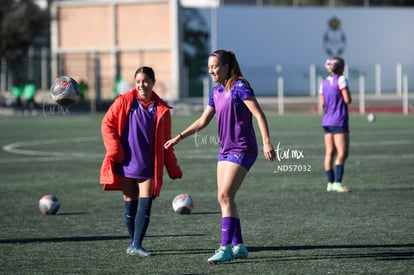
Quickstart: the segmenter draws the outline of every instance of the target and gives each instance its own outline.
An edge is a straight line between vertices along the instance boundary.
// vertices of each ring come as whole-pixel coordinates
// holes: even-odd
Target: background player
[[[324,114],[322,122],[322,126],[324,130],[325,155],[324,162],[324,166],[328,182],[327,187],[327,192],[349,192],[348,187],[342,184],[342,179],[344,172],[344,165],[349,153],[349,123],[348,106],[351,102],[351,96],[349,90],[347,78],[342,75],[344,71],[345,63],[343,59],[338,56],[326,61],[325,66],[330,74],[322,83],[320,87],[320,103],[324,108]],[[335,166],[335,171],[333,168],[333,161],[336,153]]]

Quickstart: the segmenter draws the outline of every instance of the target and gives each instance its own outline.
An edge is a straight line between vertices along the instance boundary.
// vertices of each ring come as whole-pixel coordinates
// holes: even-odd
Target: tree
[[[17,74],[19,67],[26,55],[29,45],[35,45],[35,38],[40,33],[49,25],[49,14],[47,10],[43,10],[31,0],[1,0],[0,5],[0,58],[6,58],[9,69],[13,74],[18,76]]]
[[[183,46],[184,66],[188,69],[189,91],[189,96],[198,96],[202,95],[202,88],[203,84],[202,79],[205,76],[207,67],[207,58],[209,54],[209,31],[206,22],[197,9],[183,9],[183,15],[181,24],[183,28]]]

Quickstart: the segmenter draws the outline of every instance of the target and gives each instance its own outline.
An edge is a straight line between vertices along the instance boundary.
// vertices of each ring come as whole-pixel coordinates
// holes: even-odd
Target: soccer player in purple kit
[[[145,257],[152,255],[142,247],[142,242],[149,224],[153,199],[159,196],[162,187],[163,169],[165,167],[171,179],[182,178],[182,172],[178,164],[172,148],[164,149],[164,143],[171,138],[171,122],[170,107],[152,90],[155,83],[155,76],[152,68],[143,66],[137,69],[135,73],[135,88],[128,92],[119,96],[109,108],[102,121],[101,130],[106,152],[101,168],[100,183],[104,185],[104,190],[122,190],[125,207],[125,220],[130,239],[130,246],[126,249],[127,254]]]
[[[348,80],[343,74],[345,66],[345,61],[339,57],[334,57],[326,61],[325,66],[330,74],[322,83],[319,90],[320,96],[320,103],[324,108],[324,115],[322,121],[322,126],[324,130],[325,155],[324,162],[324,166],[328,182],[326,191],[330,192],[336,192],[343,193],[349,191],[348,187],[342,184],[342,179],[344,172],[344,165],[349,153],[349,124],[348,105],[352,101],[348,85]],[[335,171],[333,168],[333,163],[335,163]],[[333,161],[336,153],[335,162]]]
[[[213,81],[219,84],[213,88],[209,102],[200,118],[174,138],[165,143],[165,148],[169,148],[185,138],[205,128],[216,114],[218,133],[220,144],[220,149],[218,157],[217,171],[218,201],[221,207],[222,221],[222,238],[221,245],[214,255],[208,259],[208,263],[218,263],[236,259],[248,258],[248,251],[243,241],[240,219],[235,200],[236,194],[249,170],[256,160],[258,153],[258,147],[252,121],[252,115],[256,118],[262,137],[264,157],[270,162],[275,161],[275,152],[271,143],[266,117],[256,99],[254,92],[249,83],[243,76],[234,52],[224,50],[217,50],[209,56],[208,63],[209,73]]]

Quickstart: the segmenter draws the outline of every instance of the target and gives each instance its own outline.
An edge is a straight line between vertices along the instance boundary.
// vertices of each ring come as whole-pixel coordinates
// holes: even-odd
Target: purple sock
[[[231,243],[233,235],[234,235],[235,222],[236,218],[232,217],[223,217],[222,220],[222,241],[221,245],[224,246],[228,245]]]
[[[236,218],[234,225],[234,232],[233,236],[232,241],[233,246],[235,246],[243,243],[242,232],[241,228],[240,219],[238,219]]]

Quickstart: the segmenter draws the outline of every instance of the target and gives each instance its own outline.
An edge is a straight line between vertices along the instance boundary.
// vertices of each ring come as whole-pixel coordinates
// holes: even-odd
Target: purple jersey
[[[343,127],[348,129],[348,106],[344,101],[342,95],[342,90],[348,87],[348,81],[344,76],[340,75],[330,75],[322,82],[319,93],[323,95],[325,107],[325,113],[322,122],[322,126],[330,126]]]
[[[123,162],[116,165],[115,169],[116,173],[124,176],[130,178],[148,179],[154,177],[154,148],[155,138],[156,116],[156,107],[155,103],[149,105],[147,110],[143,107],[141,101],[134,99],[122,137],[122,143],[125,153],[125,158]]]
[[[252,96],[254,96],[254,91],[243,81],[237,80],[234,86],[231,90],[226,92],[224,87],[220,84],[215,87],[210,95],[209,106],[214,107],[215,108],[220,146],[220,155],[225,156],[230,153],[240,154],[253,156],[257,156],[258,152],[257,143],[252,121],[252,114],[243,101]]]

